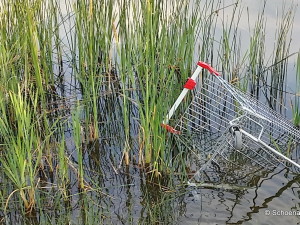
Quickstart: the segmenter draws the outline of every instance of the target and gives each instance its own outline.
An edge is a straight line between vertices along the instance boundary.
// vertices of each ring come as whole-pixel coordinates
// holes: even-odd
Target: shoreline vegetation
[[[118,170],[133,165],[143,171],[147,179],[164,184],[161,178],[172,177],[166,183],[172,183],[176,173],[181,174],[178,179],[184,180],[188,175],[188,163],[182,150],[184,146],[174,145],[174,140],[160,125],[169,108],[180,92],[184,83],[193,71],[198,60],[212,64],[230,81],[240,88],[258,98],[265,98],[271,107],[285,114],[287,109],[278,108],[277,102],[285,103],[295,125],[300,126],[299,96],[300,88],[300,66],[299,53],[290,48],[294,20],[295,4],[287,5],[278,19],[273,52],[268,59],[265,54],[267,20],[264,7],[258,14],[254,27],[249,28],[250,40],[246,50],[239,31],[239,20],[247,11],[238,1],[231,5],[225,5],[220,1],[190,1],[186,0],[170,1],[146,0],[131,1],[123,0],[91,0],[65,1],[63,10],[59,0],[2,0],[0,7],[0,159],[1,183],[6,187],[0,191],[2,220],[9,224],[8,212],[15,210],[27,215],[43,214],[44,203],[52,199],[54,208],[60,204],[69,205],[72,198],[84,198],[90,191],[105,197],[104,187],[92,178],[103,176],[105,162],[109,162],[109,170],[118,175]],[[295,76],[297,93],[291,97],[286,94],[289,58],[298,53]],[[232,9],[232,15],[226,18],[222,13],[224,9]],[[87,200],[82,200],[82,207],[88,207]],[[221,20],[222,27],[217,27]]]

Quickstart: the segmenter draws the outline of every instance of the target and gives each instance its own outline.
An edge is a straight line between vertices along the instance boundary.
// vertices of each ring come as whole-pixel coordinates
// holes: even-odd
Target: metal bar
[[[168,124],[169,122],[169,121],[180,104],[186,95],[188,93],[189,89],[185,88],[183,90],[171,108],[167,116],[163,122],[163,124]],[[202,67],[198,66],[194,73],[193,74],[190,79],[196,80],[202,70]]]
[[[275,150],[273,148],[266,144],[262,141],[259,139],[258,139],[252,135],[242,129],[240,129],[241,132],[246,135],[253,140],[261,144],[269,150],[278,156],[284,159],[295,166],[300,169],[300,165],[295,162],[289,158],[287,157]]]

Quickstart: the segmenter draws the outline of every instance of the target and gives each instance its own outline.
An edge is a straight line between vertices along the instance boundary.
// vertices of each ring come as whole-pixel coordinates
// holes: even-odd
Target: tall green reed
[[[245,81],[250,87],[250,91],[252,95],[259,96],[260,87],[261,79],[262,79],[264,74],[263,74],[265,62],[264,63],[265,57],[265,35],[266,25],[265,12],[266,2],[264,2],[264,5],[262,11],[258,16],[257,22],[256,23],[254,27],[253,34],[251,37],[250,41],[249,54],[249,65],[248,74],[247,74],[250,78],[250,82],[249,79],[245,79]]]
[[[194,62],[200,59],[216,66],[225,74],[229,74],[228,80],[241,79],[241,70],[247,68],[249,77],[251,91],[257,93],[260,78],[265,78],[262,69],[268,63],[264,60],[265,34],[264,10],[259,16],[254,29],[250,31],[251,36],[249,49],[241,57],[241,40],[238,33],[238,24],[242,12],[237,1],[232,7],[232,17],[228,19],[228,24],[221,15],[222,1],[195,1],[193,6],[189,0],[170,1],[146,0],[133,1],[121,0],[84,0],[74,2],[74,11],[69,11],[68,22],[74,20],[75,29],[71,31],[69,60],[80,88],[75,87],[75,97],[82,99],[82,106],[77,106],[71,114],[73,134],[76,151],[78,167],[77,173],[80,189],[84,188],[84,171],[83,150],[87,149],[85,144],[101,136],[99,122],[105,123],[108,118],[102,115],[101,94],[113,92],[117,104],[122,103],[123,119],[124,131],[124,159],[126,164],[133,162],[137,152],[139,156],[139,164],[149,167],[157,176],[162,172],[169,172],[174,165],[174,156],[166,131],[160,126],[169,108],[182,89],[183,84],[193,69]],[[71,179],[68,175],[70,171],[70,162],[66,155],[67,150],[63,130],[58,133],[58,144],[54,145],[57,149],[51,149],[52,134],[56,128],[56,120],[46,113],[49,103],[60,95],[55,91],[58,80],[54,74],[58,72],[61,80],[69,78],[62,72],[63,62],[63,50],[66,46],[59,34],[60,29],[59,20],[62,12],[56,0],[11,0],[4,0],[1,7],[0,20],[0,95],[3,100],[0,105],[2,114],[0,130],[4,156],[1,160],[5,170],[5,174],[15,187],[12,196],[18,193],[28,211],[35,205],[39,180],[38,171],[45,170],[47,163],[52,172],[56,170],[58,186],[66,190]],[[286,71],[286,58],[288,57],[291,25],[293,18],[292,9],[288,9],[279,26],[271,69],[274,74],[270,81],[274,87],[280,85],[284,82]],[[139,150],[133,149],[130,143],[130,137],[133,131],[132,123],[139,123]],[[217,23],[221,19],[221,38],[217,39]],[[54,157],[58,157],[58,167],[54,165]],[[117,80],[116,88],[112,84],[112,80]],[[179,163],[184,164],[184,160],[178,159]],[[60,67],[59,71],[55,71],[56,66]],[[296,104],[293,109],[298,110]]]
[[[296,68],[296,94],[294,98],[294,104],[293,102],[291,103],[293,116],[293,121],[294,125],[299,127],[300,125],[300,53],[298,53]]]
[[[1,158],[1,162],[4,168],[5,175],[9,178],[16,188],[9,196],[7,202],[13,194],[18,193],[23,203],[26,210],[29,211],[35,207],[36,197],[36,190],[39,184],[38,173],[41,165],[43,148],[45,147],[46,140],[50,137],[42,133],[39,123],[41,120],[37,113],[38,107],[38,94],[33,92],[28,95],[24,94],[23,90],[20,86],[17,93],[12,92],[8,92],[8,97],[5,103],[1,102],[1,108],[0,129],[3,148],[4,146],[3,155]]]
[[[75,40],[72,51],[78,56],[78,62],[75,58],[76,77],[79,82],[81,88],[82,96],[86,106],[85,108],[86,126],[90,139],[96,139],[99,135],[98,120],[100,119],[99,114],[99,97],[102,91],[109,91],[110,87],[110,84],[103,89],[103,81],[108,77],[110,79],[112,66],[111,63],[111,38],[113,30],[112,28],[114,20],[113,7],[113,1],[101,0],[103,1],[86,0],[82,1],[77,1],[74,7],[75,9]]]
[[[84,180],[83,161],[83,139],[84,141],[83,130],[81,124],[81,119],[82,112],[80,109],[78,105],[77,104],[77,108],[72,112],[72,121],[73,133],[74,141],[76,149],[77,154],[78,170],[77,168],[78,180],[79,188],[83,190],[84,188]]]
[[[53,173],[51,144],[52,136],[58,121],[47,116],[49,96],[53,93],[55,79],[53,71],[54,62],[52,52],[53,48],[52,41],[58,38],[54,36],[53,30],[57,27],[57,23],[53,22],[53,16],[54,6],[43,0],[35,1],[24,0],[22,1],[1,1],[0,26],[0,63],[1,109],[1,123],[0,127],[1,141],[4,150],[1,159],[5,175],[12,183],[14,188],[10,195],[6,196],[8,202],[17,192],[26,211],[30,211],[35,207],[38,200],[38,190],[41,179],[40,175],[47,166]]]
[[[186,15],[189,14],[189,6],[186,1],[182,1],[171,4],[170,8],[168,7],[169,3],[157,1],[141,1],[135,2],[119,1],[119,12],[120,20],[118,30],[118,35],[121,43],[118,48],[118,52],[120,59],[118,66],[119,73],[122,83],[125,87],[131,87],[138,90],[136,96],[133,97],[138,106],[139,117],[142,139],[141,143],[144,149],[143,160],[140,164],[152,165],[157,170],[166,167],[170,153],[166,154],[165,132],[160,125],[171,103],[171,101],[178,92],[176,90],[180,81],[186,79],[190,73],[190,67],[192,62],[194,49],[194,31],[197,19],[193,18],[186,19]],[[129,94],[123,87],[124,107],[128,107],[126,104]],[[133,19],[128,19],[131,15]]]
[[[69,195],[68,192],[68,186],[70,183],[69,170],[69,166],[68,161],[69,163],[69,158],[66,154],[66,143],[65,136],[63,131],[60,132],[62,134],[60,142],[58,145],[58,166],[57,177],[59,189],[61,190],[64,200],[68,200]],[[77,143],[76,146],[78,145]]]
[[[286,79],[288,60],[290,54],[291,34],[292,30],[295,11],[293,3],[288,9],[283,9],[282,17],[278,21],[278,27],[276,35],[276,43],[275,41],[273,60],[271,68],[270,85],[272,87],[270,91],[271,101],[271,105],[276,105],[277,98],[283,104],[283,92],[277,90],[283,90]]]

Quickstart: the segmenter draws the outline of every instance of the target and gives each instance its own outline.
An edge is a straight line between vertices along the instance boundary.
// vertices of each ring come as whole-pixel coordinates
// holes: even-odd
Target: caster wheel
[[[233,147],[237,150],[241,150],[242,148],[242,143],[243,145],[242,138],[242,134],[239,129],[238,127],[234,126],[233,125],[230,129],[230,131],[233,137]]]

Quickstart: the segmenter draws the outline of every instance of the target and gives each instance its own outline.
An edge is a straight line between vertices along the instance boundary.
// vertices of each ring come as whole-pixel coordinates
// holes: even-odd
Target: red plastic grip
[[[169,132],[175,134],[179,134],[182,132],[178,131],[171,126],[166,124],[161,124],[161,126],[167,130]]]
[[[185,82],[184,88],[186,88],[190,90],[194,89],[196,85],[196,83],[193,79],[189,78],[188,79],[186,83]]]
[[[196,64],[199,66],[203,68],[208,70],[211,74],[215,74],[216,76],[220,76],[220,74],[212,67],[208,64],[204,62],[200,61]]]

